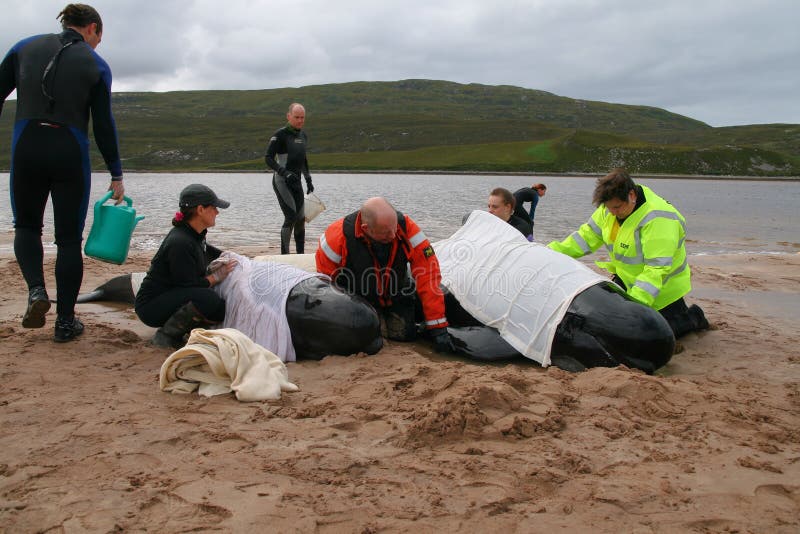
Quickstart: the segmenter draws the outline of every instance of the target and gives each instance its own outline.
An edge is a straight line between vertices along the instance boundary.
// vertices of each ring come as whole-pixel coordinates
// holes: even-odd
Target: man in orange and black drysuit
[[[441,276],[438,260],[430,243],[424,234],[410,217],[399,212],[383,197],[374,197],[367,200],[359,210],[331,224],[321,237],[316,255],[317,272],[329,275],[336,284],[349,293],[362,296],[372,304],[382,317],[387,339],[411,342],[416,337],[415,310],[415,295],[420,301],[423,312],[425,330],[435,344],[438,351],[453,351],[453,346],[447,331],[444,296],[440,286]]]

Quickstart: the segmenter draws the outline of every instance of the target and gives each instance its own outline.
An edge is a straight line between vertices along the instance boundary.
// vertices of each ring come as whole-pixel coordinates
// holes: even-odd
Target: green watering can
[[[94,220],[83,251],[88,256],[104,261],[117,264],[123,264],[127,257],[133,232],[137,223],[145,217],[136,215],[136,211],[132,206],[132,201],[128,196],[123,196],[123,200],[128,205],[102,205],[113,196],[110,190],[94,204]]]

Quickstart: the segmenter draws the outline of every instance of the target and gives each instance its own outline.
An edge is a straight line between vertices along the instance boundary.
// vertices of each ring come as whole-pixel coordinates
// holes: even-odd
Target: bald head
[[[367,236],[376,241],[383,243],[390,243],[395,237],[398,223],[396,210],[384,197],[372,197],[364,202],[361,208],[361,229]]]
[[[292,103],[289,107],[287,114],[287,120],[290,125],[294,128],[298,130],[302,129],[304,125],[306,113],[305,108],[301,104],[297,103]]]

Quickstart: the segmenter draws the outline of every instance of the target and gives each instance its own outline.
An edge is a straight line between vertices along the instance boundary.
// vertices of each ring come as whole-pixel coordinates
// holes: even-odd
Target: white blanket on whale
[[[238,265],[224,281],[213,287],[215,291],[226,300],[226,312],[222,328],[235,328],[258,344],[280,357],[283,362],[291,362],[297,359],[285,310],[288,296],[293,287],[303,280],[320,275],[307,272],[295,267],[272,262],[254,261],[246,257],[230,252],[225,252],[218,261],[226,261],[226,257],[237,260]]]
[[[449,238],[433,244],[441,267],[443,284],[457,299],[464,309],[484,324],[498,329],[501,336],[519,352],[545,366],[550,365],[550,352],[556,329],[573,299],[579,292],[606,279],[576,260],[538,244],[528,242],[519,231],[488,212],[474,211],[463,226]]]

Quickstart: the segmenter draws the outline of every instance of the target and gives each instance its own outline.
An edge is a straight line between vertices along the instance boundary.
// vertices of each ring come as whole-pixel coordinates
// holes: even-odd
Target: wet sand
[[[714,329],[682,339],[683,351],[654,377],[627,369],[593,369],[577,375],[523,361],[487,365],[435,354],[426,343],[390,343],[376,356],[359,355],[288,364],[290,378],[301,390],[270,402],[240,403],[231,395],[210,398],[166,394],[158,390],[157,373],[168,352],[146,344],[154,330],[139,323],[130,307],[107,304],[78,305],[87,330],[75,343],[52,343],[52,310],[45,329],[21,329],[26,293],[14,257],[0,257],[0,272],[6,289],[0,297],[0,531],[122,531],[435,532],[474,531],[713,532],[799,532],[800,515],[800,255],[766,256],[692,256],[695,290],[688,300],[704,307]],[[116,275],[148,268],[149,255],[135,255],[122,267],[87,259],[83,290],[87,291]],[[276,251],[266,248],[243,251],[251,256]],[[50,289],[54,257],[46,256]]]

